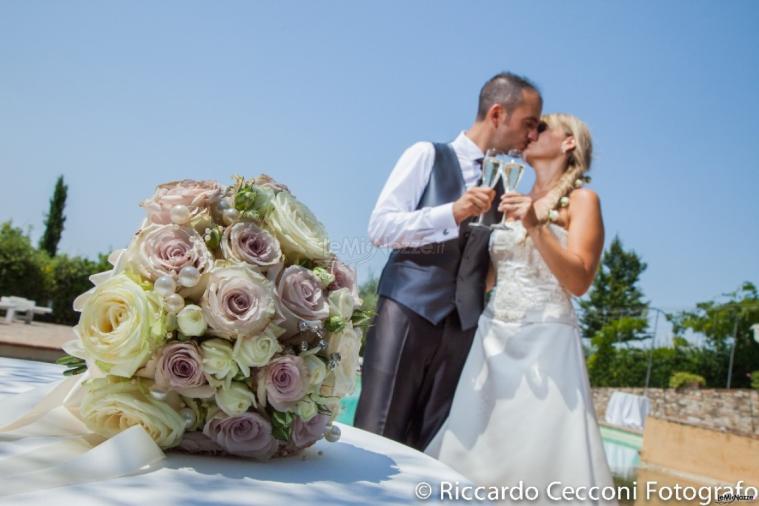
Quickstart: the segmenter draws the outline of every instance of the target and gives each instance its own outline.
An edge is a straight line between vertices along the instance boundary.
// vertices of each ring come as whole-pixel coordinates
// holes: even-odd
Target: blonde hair
[[[573,115],[562,113],[555,113],[542,116],[542,120],[551,128],[562,128],[566,135],[574,137],[576,146],[568,152],[567,167],[556,185],[548,192],[543,200],[543,204],[536,209],[539,220],[545,220],[551,210],[555,208],[561,198],[568,195],[575,187],[575,182],[583,177],[590,169],[592,158],[592,140],[590,132],[586,124]]]

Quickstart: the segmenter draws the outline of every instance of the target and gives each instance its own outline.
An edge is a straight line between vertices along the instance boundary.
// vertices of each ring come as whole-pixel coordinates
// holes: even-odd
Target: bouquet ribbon
[[[51,439],[46,444],[33,446],[32,450],[16,452],[11,456],[0,459],[0,474],[3,478],[3,485],[0,489],[0,497],[76,484],[108,480],[140,472],[164,459],[164,453],[141,426],[133,426],[108,439],[91,432],[76,415],[81,382],[89,375],[73,376],[20,394],[3,397],[3,409],[0,413],[0,445],[17,444],[23,447],[32,438]]]

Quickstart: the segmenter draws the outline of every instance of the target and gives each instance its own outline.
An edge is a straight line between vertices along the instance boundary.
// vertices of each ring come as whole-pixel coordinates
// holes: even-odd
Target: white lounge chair
[[[13,323],[17,313],[23,313],[22,319],[26,324],[30,324],[33,320],[35,314],[48,314],[52,313],[52,308],[37,306],[35,301],[20,297],[10,296],[0,297],[0,309],[6,310],[5,321],[7,324]]]

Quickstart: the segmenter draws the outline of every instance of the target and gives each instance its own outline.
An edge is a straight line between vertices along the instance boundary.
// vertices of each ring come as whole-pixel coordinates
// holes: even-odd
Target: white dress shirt
[[[453,216],[453,202],[431,207],[416,209],[430,177],[435,157],[434,145],[428,142],[420,142],[413,145],[402,154],[392,171],[376,203],[370,218],[368,230],[369,238],[375,246],[397,248],[418,247],[431,243],[448,241],[458,235],[458,227]],[[460,164],[465,185],[467,189],[477,184],[481,174],[481,167],[474,161],[484,156],[481,149],[462,131],[451,144]]]

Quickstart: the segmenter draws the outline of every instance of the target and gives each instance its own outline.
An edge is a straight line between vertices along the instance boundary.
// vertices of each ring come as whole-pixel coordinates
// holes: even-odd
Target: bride
[[[499,208],[509,219],[509,230],[494,230],[490,240],[491,272],[488,285],[496,284],[484,311],[456,391],[449,417],[424,451],[444,462],[481,486],[513,486],[536,487],[543,502],[548,502],[547,488],[553,482],[550,492],[555,496],[568,487],[614,487],[596,421],[572,298],[587,292],[596,272],[603,246],[604,232],[598,196],[593,191],[581,187],[585,172],[590,168],[592,145],[589,131],[583,121],[566,114],[545,115],[538,129],[539,137],[524,150],[524,158],[536,172],[536,182],[528,195],[509,193],[502,197]]]

